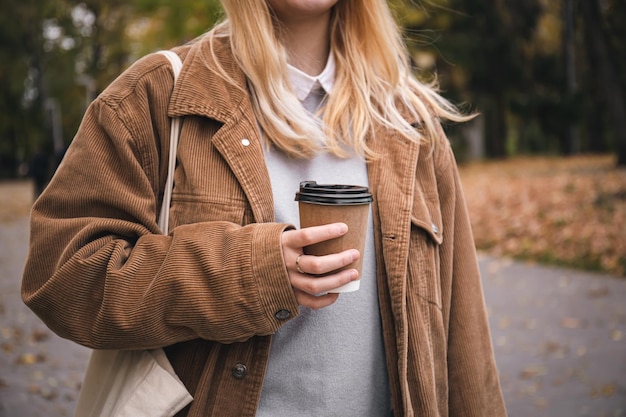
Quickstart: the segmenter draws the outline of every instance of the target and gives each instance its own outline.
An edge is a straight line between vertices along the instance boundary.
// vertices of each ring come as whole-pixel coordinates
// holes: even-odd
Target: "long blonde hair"
[[[297,98],[290,85],[287,69],[287,53],[280,41],[280,28],[266,0],[221,0],[227,18],[212,30],[207,36],[229,36],[235,57],[247,77],[255,114],[268,140],[293,157],[308,158],[319,150],[318,139],[325,138],[325,148],[341,157],[346,157],[345,146],[352,147],[357,155],[369,160],[379,156],[368,147],[367,140],[377,126],[393,131],[412,141],[429,140],[435,142],[441,135],[440,120],[462,121],[468,119],[438,93],[436,84],[423,84],[413,76],[407,51],[398,28],[385,0],[339,0],[332,10],[330,41],[336,64],[335,84],[319,117],[306,111]],[[420,125],[419,130],[402,116],[401,108],[405,108]]]

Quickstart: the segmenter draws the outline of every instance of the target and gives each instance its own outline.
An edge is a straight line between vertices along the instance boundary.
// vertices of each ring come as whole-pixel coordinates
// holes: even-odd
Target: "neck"
[[[312,21],[298,22],[290,25],[284,22],[284,44],[288,53],[288,60],[291,65],[310,75],[314,76],[320,74],[325,67],[330,50],[330,35],[329,31],[330,19],[330,13]]]

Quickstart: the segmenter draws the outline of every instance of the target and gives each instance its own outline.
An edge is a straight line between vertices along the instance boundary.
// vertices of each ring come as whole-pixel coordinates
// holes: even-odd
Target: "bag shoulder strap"
[[[171,63],[174,75],[174,82],[176,82],[181,71],[183,64],[178,54],[170,50],[161,50],[163,51],[158,51],[158,53],[165,56]]]
[[[167,235],[169,232],[169,213],[173,187],[177,148],[179,139],[182,121],[180,117],[176,117],[171,119],[170,140],[168,167],[168,171],[163,198],[161,209],[159,215],[158,223],[163,234]],[[166,57],[170,62],[172,66],[174,77],[174,83],[175,85],[182,68],[182,62],[177,53],[167,50],[157,52]]]

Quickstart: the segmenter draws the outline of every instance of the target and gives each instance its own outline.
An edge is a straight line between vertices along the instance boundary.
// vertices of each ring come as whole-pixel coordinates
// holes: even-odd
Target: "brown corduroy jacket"
[[[162,55],[150,55],[134,64],[94,101],[54,178],[32,210],[29,257],[24,272],[22,294],[26,303],[58,334],[88,347],[104,349],[129,349],[165,347],[172,364],[195,399],[180,415],[199,416],[253,416],[259,399],[272,334],[299,311],[282,259],[280,236],[289,225],[274,223],[272,195],[258,128],[245,87],[245,77],[235,64],[226,40],[216,43],[214,56],[205,40],[177,49],[185,64],[175,87],[169,63]],[[443,134],[436,147],[413,143],[380,129],[368,144],[383,157],[367,165],[373,202],[379,297],[394,416],[434,416],[495,417],[506,416],[495,365],[472,234],[457,169],[451,149]],[[169,236],[161,235],[156,219],[166,175],[170,117],[184,116],[171,211]],[[231,86],[213,69],[216,58],[240,88]]]

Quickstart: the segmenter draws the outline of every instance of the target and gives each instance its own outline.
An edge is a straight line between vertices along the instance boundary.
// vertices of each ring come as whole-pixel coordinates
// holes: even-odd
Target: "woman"
[[[23,282],[23,299],[58,334],[89,347],[101,349],[139,349],[164,347],[174,369],[195,399],[180,416],[505,416],[491,344],[472,236],[454,158],[439,121],[465,119],[431,87],[418,83],[411,75],[399,32],[383,0],[222,0],[227,19],[198,41],[175,49],[185,64],[175,87],[168,62],[161,55],[151,55],[136,63],[92,103],[60,169],[33,209],[31,247]],[[297,205],[293,200],[300,180],[368,184],[374,198],[365,252],[350,250],[322,257],[302,255],[304,246],[343,235],[347,227],[341,223],[297,230]],[[168,237],[160,235],[156,219],[166,175],[170,116],[184,117],[177,163]],[[328,291],[358,278],[356,269],[333,272],[361,257],[364,263],[360,291],[340,295]]]

